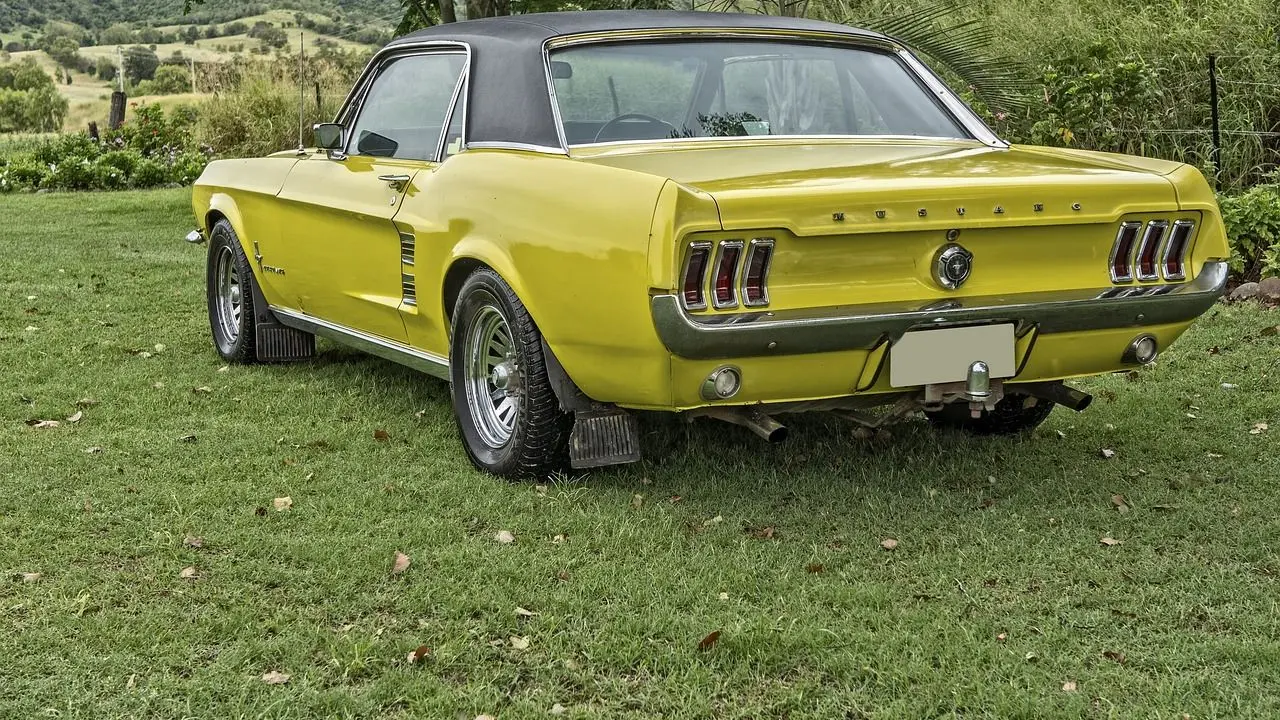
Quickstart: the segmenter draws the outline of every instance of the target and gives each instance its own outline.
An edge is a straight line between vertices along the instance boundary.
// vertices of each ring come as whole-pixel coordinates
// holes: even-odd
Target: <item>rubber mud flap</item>
[[[629,412],[615,408],[604,410],[595,410],[575,413],[575,419],[569,443],[570,464],[573,469],[583,469],[635,462],[641,459],[639,428],[636,418]]]

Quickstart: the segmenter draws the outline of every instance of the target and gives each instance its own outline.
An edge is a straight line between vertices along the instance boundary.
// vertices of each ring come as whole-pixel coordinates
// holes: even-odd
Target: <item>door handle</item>
[[[394,189],[398,191],[402,189],[410,180],[412,176],[405,174],[388,174],[378,176],[378,180],[386,182]]]

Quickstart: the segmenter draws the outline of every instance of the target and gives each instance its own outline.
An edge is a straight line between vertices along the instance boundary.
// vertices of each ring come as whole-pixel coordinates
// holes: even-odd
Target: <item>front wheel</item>
[[[540,333],[520,300],[498,274],[486,267],[473,272],[461,289],[453,315],[450,365],[454,409],[463,443],[473,464],[481,470],[510,479],[542,477],[565,466],[572,417],[562,410],[547,378]]]
[[[970,415],[969,403],[961,401],[948,404],[938,411],[926,412],[926,417],[935,426],[958,429],[977,435],[1013,435],[1028,432],[1043,423],[1051,413],[1054,403],[1050,401],[1020,394],[1006,394],[996,405],[994,410],[984,412],[978,419]]]
[[[220,356],[229,362],[248,363],[255,361],[255,311],[251,286],[253,275],[247,258],[231,225],[224,219],[214,224],[210,234],[207,264],[207,294],[208,312],[213,342]]]

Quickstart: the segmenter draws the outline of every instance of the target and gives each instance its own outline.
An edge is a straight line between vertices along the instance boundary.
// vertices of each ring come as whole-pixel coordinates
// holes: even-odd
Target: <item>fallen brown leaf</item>
[[[632,508],[636,509],[640,509],[643,507],[645,500],[644,496],[640,494],[635,494],[632,498],[630,503]]]
[[[539,613],[531,611],[519,606],[517,606],[514,611],[517,616],[524,617],[536,617]]]
[[[1124,542],[1110,537],[1103,537],[1099,541],[1102,545],[1110,547],[1118,546]]]
[[[1104,651],[1101,655],[1105,658],[1113,661],[1119,664],[1124,664],[1126,660],[1126,656],[1124,653],[1115,651]]]
[[[555,703],[548,712],[553,716],[559,716],[564,715],[567,711],[566,707],[559,703]]]
[[[192,389],[192,392],[198,394],[207,394],[212,393],[212,389],[208,386],[200,386]]]
[[[75,403],[76,407],[80,409],[86,409],[94,406],[98,404],[96,400],[87,397],[79,400]]]
[[[825,568],[824,564],[820,563],[809,563],[805,568],[807,573],[814,574],[819,574],[824,572]]]
[[[66,422],[74,424],[80,422],[83,418],[83,411],[77,411],[66,418]]]
[[[94,446],[87,448],[83,451],[88,454],[99,454],[103,452],[103,448],[99,446]]]
[[[1077,684],[1075,680],[1069,680],[1064,682],[1061,689],[1065,692],[1077,692]]]
[[[198,570],[192,565],[181,570],[179,575],[181,579],[193,581],[200,577]]]
[[[387,431],[380,429],[375,429],[373,435],[374,441],[384,442],[389,441],[390,437],[389,433]]]
[[[198,549],[204,547],[204,538],[200,536],[186,535],[183,542],[184,546]]]
[[[291,679],[291,675],[272,670],[262,675],[261,680],[265,683],[271,685],[278,685],[287,683]]]
[[[1109,459],[1114,458],[1116,454],[1114,450],[1108,448],[1104,448],[1100,450],[1100,455],[1105,459]]]
[[[507,639],[513,649],[524,651],[528,649],[530,645],[530,638],[527,636],[511,636]]]
[[[888,551],[892,551],[897,548],[899,543],[896,539],[888,538],[881,541],[880,546],[884,549]]]
[[[758,539],[774,539],[776,534],[776,529],[773,525],[760,528],[747,528],[746,531],[749,535]]]
[[[414,650],[408,653],[407,660],[409,664],[415,664],[423,660],[426,656],[430,654],[430,648],[425,645],[421,645]]]
[[[58,428],[61,423],[55,420],[29,420],[26,424],[35,429],[51,429]]]
[[[406,571],[411,565],[411,558],[407,555],[399,551],[394,552],[393,565],[391,571],[392,575],[397,575]]]
[[[721,635],[721,630],[716,630],[705,636],[697,645],[697,650],[706,652],[716,645]]]
[[[274,509],[278,512],[285,512],[291,510],[293,503],[291,496],[276,497],[272,503]]]
[[[720,515],[718,515],[703,522],[703,527],[721,523],[723,521],[723,517]]]
[[[1124,514],[1129,512],[1131,508],[1123,494],[1115,494],[1110,498],[1114,506],[1115,506],[1119,513]]]
[[[39,572],[25,572],[21,574],[23,583],[33,583],[39,581],[43,574]]]
[[[515,536],[509,531],[505,530],[501,530],[496,533],[494,540],[500,544],[507,545],[515,542]]]
[[[672,505],[680,502],[684,499],[679,495],[674,495],[669,498],[669,501]]]
[[[266,508],[260,506],[255,509],[255,515],[261,517],[266,516],[268,512]]]
[[[196,442],[197,438],[196,434],[189,434],[178,438],[179,442],[191,443]]]
[[[1269,425],[1264,422],[1259,422],[1254,424],[1253,428],[1249,430],[1250,434],[1256,435],[1260,434],[1269,430]]]
[[[1270,336],[1274,336],[1280,333],[1280,326],[1268,326],[1270,327],[1263,328],[1260,332],[1260,336],[1265,337]]]
[[[563,582],[569,581],[571,577],[567,571],[562,569],[558,571],[556,575],[557,579]]]
[[[1006,642],[1008,637],[1007,633],[1002,632],[996,635],[996,640],[1002,643]]]

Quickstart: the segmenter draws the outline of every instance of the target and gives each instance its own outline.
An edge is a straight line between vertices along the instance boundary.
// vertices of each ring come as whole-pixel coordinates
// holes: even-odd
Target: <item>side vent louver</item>
[[[399,232],[402,268],[401,278],[402,282],[402,300],[405,305],[416,306],[416,283],[414,274],[405,270],[413,268],[415,260],[415,236],[411,233]]]

